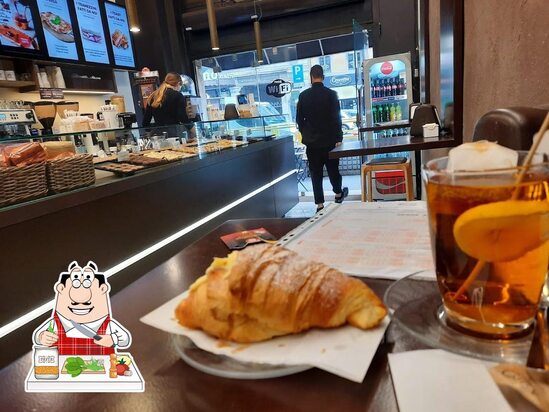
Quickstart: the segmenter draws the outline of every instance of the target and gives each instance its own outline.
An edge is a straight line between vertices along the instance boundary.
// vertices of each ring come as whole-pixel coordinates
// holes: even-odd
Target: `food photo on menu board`
[[[39,50],[39,46],[36,37],[36,28],[33,20],[31,8],[29,4],[29,0],[0,0],[0,45],[30,50]]]
[[[101,15],[98,0],[76,0],[74,1],[79,30],[82,42],[85,60],[89,62],[109,64],[109,60]]]
[[[116,65],[127,67],[135,67],[133,52],[126,10],[122,7],[109,3],[105,3],[107,19],[111,41],[113,48],[113,53]]]
[[[68,6],[67,0],[37,0],[38,7],[43,28],[49,57],[73,60],[78,60],[78,56],[72,24]]]

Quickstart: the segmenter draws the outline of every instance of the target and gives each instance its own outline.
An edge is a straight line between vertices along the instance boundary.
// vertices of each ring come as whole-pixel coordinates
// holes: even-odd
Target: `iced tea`
[[[424,169],[432,246],[439,289],[442,296],[448,322],[451,326],[489,338],[509,338],[524,335],[531,326],[537,310],[549,263],[549,201],[548,196],[549,166],[542,164],[532,166],[520,186],[515,186],[518,168],[498,171],[450,173],[444,172],[446,159],[439,159],[428,163]],[[480,273],[465,291],[457,295],[458,291],[480,260]]]

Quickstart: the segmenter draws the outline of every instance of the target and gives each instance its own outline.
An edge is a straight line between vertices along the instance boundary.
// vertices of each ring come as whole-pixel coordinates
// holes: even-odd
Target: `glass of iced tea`
[[[521,167],[468,172],[450,171],[446,169],[448,157],[429,161],[423,168],[423,177],[426,187],[430,232],[438,285],[442,298],[448,325],[458,330],[486,338],[499,339],[508,339],[522,336],[529,333],[539,305],[542,290],[545,283],[549,261],[549,164],[539,160],[528,168],[520,184],[516,184]],[[523,162],[527,152],[519,152],[519,166]]]

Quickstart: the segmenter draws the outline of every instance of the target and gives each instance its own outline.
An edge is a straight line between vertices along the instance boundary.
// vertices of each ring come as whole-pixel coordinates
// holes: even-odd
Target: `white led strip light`
[[[119,272],[172,242],[187,234],[208,222],[251,198],[295,173],[295,169],[288,172],[274,180],[210,214],[166,238],[103,272],[107,278],[113,276]],[[55,300],[52,300],[44,304],[23,315],[17,319],[1,327],[0,328],[0,339],[37,318],[47,312],[52,310],[54,306]]]

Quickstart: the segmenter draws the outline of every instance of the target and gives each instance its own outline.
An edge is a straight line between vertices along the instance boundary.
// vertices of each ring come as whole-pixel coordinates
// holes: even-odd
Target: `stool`
[[[373,172],[381,171],[398,170],[404,170],[406,190],[406,200],[411,202],[414,198],[413,191],[413,185],[411,165],[409,159],[403,158],[404,161],[397,163],[389,158],[387,159],[375,160],[361,165],[361,200],[366,202],[365,185],[365,179],[368,179],[368,185],[367,200],[372,203],[373,199],[373,193],[372,184]]]

